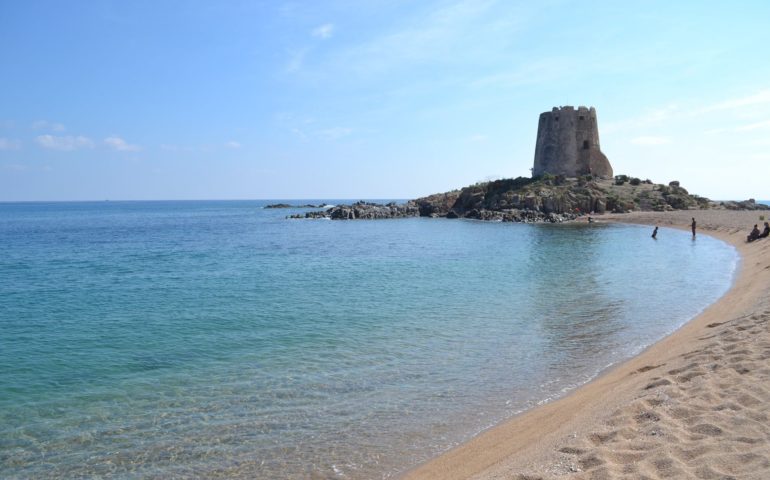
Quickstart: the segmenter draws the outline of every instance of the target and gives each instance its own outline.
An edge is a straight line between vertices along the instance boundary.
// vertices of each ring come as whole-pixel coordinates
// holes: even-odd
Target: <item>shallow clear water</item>
[[[694,242],[687,233],[662,228],[655,242],[648,227],[609,225],[527,225],[432,219],[339,222],[283,219],[291,211],[261,209],[266,202],[145,202],[0,204],[0,472],[4,478],[63,478],[105,476],[116,478],[220,477],[233,478],[380,478],[397,474],[519,411],[559,395],[669,333],[729,289],[738,256],[732,247],[702,235]]]

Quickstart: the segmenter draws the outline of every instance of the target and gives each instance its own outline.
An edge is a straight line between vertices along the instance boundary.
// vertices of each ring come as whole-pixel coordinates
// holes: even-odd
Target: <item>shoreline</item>
[[[696,217],[699,234],[709,235],[736,247],[741,259],[731,288],[722,297],[676,331],[558,400],[536,407],[479,434],[467,442],[403,474],[402,480],[443,479],[505,479],[530,480],[556,478],[736,478],[770,478],[770,426],[770,390],[760,385],[770,383],[770,270],[770,239],[745,244],[746,233],[764,212],[750,211],[700,210],[597,215],[597,222],[654,225],[689,230],[690,217]]]

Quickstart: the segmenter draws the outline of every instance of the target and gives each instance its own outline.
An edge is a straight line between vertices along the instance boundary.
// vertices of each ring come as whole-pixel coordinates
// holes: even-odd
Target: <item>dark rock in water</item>
[[[419,209],[416,204],[412,202],[408,202],[404,204],[398,204],[391,202],[386,205],[369,202],[360,201],[350,205],[343,205],[335,206],[323,211],[306,212],[302,218],[328,218],[334,220],[375,219],[399,218],[414,217],[419,216]]]
[[[459,218],[459,217],[458,213],[454,210],[450,210],[445,216],[446,218],[451,219],[455,219]]]
[[[298,205],[294,205],[282,203],[276,204],[271,204],[264,207],[266,209],[270,209],[293,208],[326,208],[328,205],[324,203],[318,205],[310,204]]]

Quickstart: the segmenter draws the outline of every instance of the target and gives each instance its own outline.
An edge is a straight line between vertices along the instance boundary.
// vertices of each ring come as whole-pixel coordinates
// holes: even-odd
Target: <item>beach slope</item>
[[[712,210],[708,211],[644,212],[599,217],[599,222],[623,222],[689,229],[691,216],[697,217],[699,235],[707,234],[736,246],[743,260],[733,286],[728,293],[681,329],[567,396],[516,417],[406,474],[405,479],[502,479],[527,480],[544,479],[770,479],[770,285],[770,238],[746,244],[746,235],[763,212]]]

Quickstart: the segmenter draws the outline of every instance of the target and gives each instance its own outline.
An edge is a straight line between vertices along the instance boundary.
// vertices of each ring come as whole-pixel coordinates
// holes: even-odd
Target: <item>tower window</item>
[[[584,116],[579,116],[579,120],[582,121],[584,120]]]
[[[583,149],[589,149],[590,147],[589,141],[588,140],[584,140],[583,143]]]
[[[559,121],[559,117],[557,116],[553,118],[555,119],[554,120],[558,122]]]

